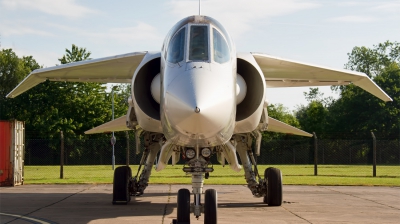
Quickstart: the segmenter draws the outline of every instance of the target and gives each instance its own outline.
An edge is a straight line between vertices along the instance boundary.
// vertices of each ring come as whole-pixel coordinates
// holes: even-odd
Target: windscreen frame
[[[190,23],[188,27],[187,44],[187,62],[211,62],[211,42],[210,26],[209,24],[201,23]],[[207,58],[205,59],[191,58],[192,31],[192,27],[205,27],[207,34],[205,37],[206,43],[207,45],[205,49],[207,50]]]
[[[182,26],[179,30],[178,29],[170,39],[168,45],[165,49],[166,54],[165,56],[165,60],[170,63],[175,64],[185,60],[186,56],[187,41],[188,35],[187,30],[187,26]],[[183,47],[182,51],[181,53],[183,54],[180,60],[178,61],[170,61],[169,56],[171,49],[170,50],[171,45],[174,40],[175,36],[176,38],[182,30],[184,35],[183,40],[183,44],[182,42],[180,46]]]
[[[228,37],[225,36],[224,32],[219,29],[215,26],[212,26],[210,30],[212,33],[212,39],[210,39],[212,45],[211,46],[211,50],[210,55],[212,56],[212,60],[217,63],[222,64],[224,64],[230,61],[231,60],[232,52],[231,46],[229,42]],[[214,31],[216,31],[220,37],[221,41],[225,44],[225,46],[227,49],[227,54],[223,54],[228,58],[221,62],[222,61],[217,61],[215,58],[215,53],[216,47],[214,43],[215,39]]]

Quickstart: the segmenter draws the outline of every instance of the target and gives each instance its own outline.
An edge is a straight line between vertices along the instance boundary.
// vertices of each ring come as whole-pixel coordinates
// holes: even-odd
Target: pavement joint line
[[[165,205],[163,214],[162,219],[162,224],[164,224],[166,214],[167,210],[167,207],[170,202],[171,194],[171,184],[169,185],[168,196],[167,203]]]
[[[18,220],[22,219],[22,220],[27,221],[23,219],[25,219],[30,217],[28,216],[42,209],[52,206],[69,198],[73,196],[83,192],[90,189],[91,188],[95,187],[97,185],[93,185],[80,191],[74,193],[70,195],[63,198],[62,199],[55,202],[42,207],[28,213],[21,215],[18,217],[4,224],[7,224],[15,221]]]
[[[321,187],[326,189],[332,191],[346,195],[360,199],[375,203],[380,205],[388,207],[396,210],[400,210],[400,209],[392,206],[381,203],[373,200],[360,197],[356,196],[352,194],[345,193],[337,190],[331,189],[327,187],[321,186]]]
[[[8,223],[12,222],[18,219],[21,219],[27,222],[33,223],[36,224],[51,224],[55,222],[49,222],[39,219],[31,217],[28,217],[23,215],[19,215],[7,213],[1,213],[0,211],[0,216],[2,215],[4,216],[17,217],[17,219],[12,220],[6,223]]]
[[[287,208],[284,206],[280,206],[283,208],[287,211],[294,215],[295,216],[311,224],[313,223],[308,220],[295,213],[291,211]]]

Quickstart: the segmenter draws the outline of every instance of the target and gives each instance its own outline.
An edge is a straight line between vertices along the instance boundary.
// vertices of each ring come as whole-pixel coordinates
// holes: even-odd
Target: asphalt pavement
[[[283,197],[284,203],[279,207],[270,207],[262,202],[262,198],[254,198],[245,185],[205,185],[204,190],[212,188],[216,189],[218,193],[218,224],[239,223],[373,223],[400,223],[400,187],[372,187],[350,186],[303,186],[283,185]],[[112,185],[108,184],[104,185],[28,185],[13,187],[0,187],[0,223],[7,223],[111,223],[152,223],[169,224],[176,218],[177,208],[176,209],[177,191],[181,188],[187,188],[191,191],[191,185],[150,185],[142,196],[133,198],[129,205],[112,205]],[[198,220],[191,215],[191,224],[204,223],[204,217],[200,216]]]

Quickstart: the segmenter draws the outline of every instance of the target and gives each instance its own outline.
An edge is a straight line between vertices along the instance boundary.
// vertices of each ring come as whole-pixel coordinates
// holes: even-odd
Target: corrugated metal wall
[[[12,155],[11,158],[13,158],[13,186],[23,184],[23,179],[24,157],[24,145],[25,141],[24,136],[25,138],[24,131],[24,122],[18,121],[13,121],[11,125],[12,135],[12,149],[10,153]]]

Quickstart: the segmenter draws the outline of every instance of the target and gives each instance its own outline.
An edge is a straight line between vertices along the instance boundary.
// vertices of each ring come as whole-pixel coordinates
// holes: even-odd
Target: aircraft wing
[[[393,101],[390,97],[364,73],[341,69],[335,69],[303,63],[295,61],[283,59],[265,54],[257,53],[251,53],[260,67],[264,75],[267,87],[296,87],[317,86],[340,85],[346,85],[352,83],[358,86],[384,101]]]
[[[90,60],[81,61],[72,63],[35,70],[28,75],[24,80],[7,95],[8,98],[13,98],[19,95],[37,85],[47,80],[54,81],[88,82],[111,83],[130,83],[133,74],[147,52],[134,52],[131,53]]]
[[[87,131],[85,131],[85,134],[107,133],[110,132],[115,131],[123,131],[132,130],[126,127],[126,115],[123,116],[109,122],[103,124]]]
[[[270,117],[268,117],[268,126],[267,131],[283,133],[291,134],[296,135],[304,136],[308,137],[312,137],[313,135],[309,133],[299,129],[287,124]]]

